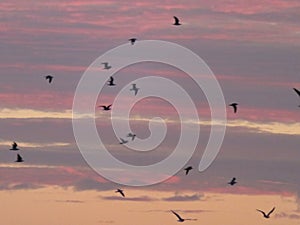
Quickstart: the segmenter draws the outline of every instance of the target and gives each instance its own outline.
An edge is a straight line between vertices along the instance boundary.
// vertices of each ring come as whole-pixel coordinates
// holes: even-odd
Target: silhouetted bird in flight
[[[132,89],[131,87],[130,91],[134,91],[134,94],[137,95],[138,91],[140,88],[138,88],[137,89],[136,84],[132,84]]]
[[[256,210],[263,214],[264,218],[268,218],[266,219],[270,218],[271,213],[273,213],[275,209],[275,207],[273,207],[273,209],[266,214],[264,211],[257,209]]]
[[[124,191],[122,189],[118,189],[114,192],[119,193],[124,197],[125,197]]]
[[[298,89],[294,88],[293,89],[297,94],[300,98],[300,91]],[[299,106],[300,108],[300,105]]]
[[[184,169],[186,171],[186,175],[188,175],[189,171],[193,169],[193,167],[191,166],[189,166]]]
[[[126,140],[122,138],[119,139],[121,140],[120,144],[124,144],[128,143],[128,140]]]
[[[236,184],[237,182],[235,177],[234,176],[230,182],[227,183],[232,186]]]
[[[98,107],[102,107],[104,111],[108,111],[112,109],[111,108],[112,104],[111,104],[107,106],[103,105],[98,106]]]
[[[173,25],[177,26],[181,25],[179,19],[175,16],[173,16],[173,17],[175,21]]]
[[[16,142],[13,142],[12,146],[10,150],[14,150],[15,151],[20,149],[16,147],[18,147],[18,146]]]
[[[133,142],[134,138],[135,140],[136,134],[130,133],[128,133],[127,137],[130,137]]]
[[[103,62],[105,63],[102,63],[104,66],[103,70],[104,69],[108,70],[112,68],[112,66],[110,66],[108,62]]]
[[[137,40],[137,38],[129,38],[131,39],[127,39],[130,41],[131,45],[134,45]]]
[[[53,76],[49,75],[48,75],[44,77],[46,78],[44,79],[48,80],[49,84],[52,82],[53,78]]]
[[[109,82],[108,80],[108,86],[114,86],[117,84],[114,83],[114,79],[111,75]]]
[[[20,154],[17,154],[17,160],[14,162],[23,162],[24,161]]]
[[[180,222],[184,222],[186,220],[191,220],[189,221],[193,220],[197,220],[195,219],[186,219],[182,218],[179,214],[172,210],[170,211],[179,219],[176,221]]]
[[[229,106],[233,107],[234,111],[234,113],[237,113],[237,107],[238,103],[231,103]]]

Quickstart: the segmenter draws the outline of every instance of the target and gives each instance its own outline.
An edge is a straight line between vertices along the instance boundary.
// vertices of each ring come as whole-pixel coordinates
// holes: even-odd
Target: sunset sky
[[[185,218],[197,219],[197,221],[185,221],[184,224],[237,225],[270,224],[277,225],[287,224],[295,225],[300,223],[300,107],[300,99],[292,89],[300,87],[300,0],[189,0],[185,1],[155,0],[150,1],[78,0],[2,0],[0,4],[0,64],[1,68],[0,85],[0,225],[94,225],[103,224],[130,225],[177,224],[176,218],[169,210],[174,210]],[[129,187],[114,183],[100,176],[86,163],[77,146],[72,127],[72,107],[75,90],[84,72],[94,60],[109,50],[124,44],[130,45],[128,39],[134,37],[143,40],[162,40],[176,43],[191,50],[202,58],[214,73],[223,91],[226,105],[235,102],[239,103],[238,113],[234,114],[231,107],[227,107],[227,129],[220,153],[210,167],[203,172],[198,172],[197,168],[208,140],[211,127],[210,109],[204,94],[188,75],[176,68],[160,63],[146,62],[129,66],[114,74],[117,86],[103,88],[96,104],[112,104],[119,91],[139,78],[149,76],[158,76],[173,80],[187,91],[196,106],[200,121],[187,121],[201,126],[200,139],[193,157],[187,164],[195,167],[187,177],[183,168],[169,179],[161,183],[145,187]],[[96,108],[95,115],[98,133],[106,147],[118,159],[136,165],[149,165],[164,159],[175,149],[180,133],[180,125],[177,111],[170,103],[158,98],[146,98],[139,101],[131,111],[130,120],[131,128],[141,140],[149,136],[149,118],[160,117],[166,120],[167,135],[161,144],[151,152],[138,153],[121,145],[111,126],[110,113]],[[15,163],[17,153],[9,150],[13,141],[17,142],[25,162]],[[256,209],[268,211],[275,205],[276,210],[267,221]],[[181,19],[182,26],[172,26],[175,15]],[[50,85],[43,77],[49,73],[55,77]],[[127,195],[124,199],[114,191],[121,187]],[[231,187],[226,183],[236,176],[238,183]],[[126,97],[121,108],[126,107]]]

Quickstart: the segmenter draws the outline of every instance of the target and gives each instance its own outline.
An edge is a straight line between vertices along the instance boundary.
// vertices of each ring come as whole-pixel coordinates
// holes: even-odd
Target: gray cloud
[[[186,195],[181,195],[177,193],[175,193],[175,195],[170,197],[164,198],[162,199],[165,201],[197,201],[202,199],[204,195],[200,194]]]

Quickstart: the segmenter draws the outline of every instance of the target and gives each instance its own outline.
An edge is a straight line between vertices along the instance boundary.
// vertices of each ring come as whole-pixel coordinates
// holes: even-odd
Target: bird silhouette
[[[180,21],[179,21],[178,17],[174,16],[173,17],[175,21],[173,25],[177,26],[181,25]]]
[[[125,197],[124,191],[122,189],[118,189],[114,192],[119,193],[124,197]]]
[[[114,86],[117,84],[114,83],[114,79],[111,75],[109,82],[108,80],[108,86]]]
[[[138,90],[141,88],[137,88],[136,85],[137,84],[132,84],[132,89],[131,87],[130,91],[134,91],[134,95],[136,96],[138,92]]]
[[[191,166],[186,167],[184,170],[187,172],[184,174],[188,175],[189,171],[193,169],[193,167]]]
[[[20,149],[16,147],[18,147],[18,146],[16,142],[13,142],[12,146],[10,150],[14,150],[15,151]]]
[[[233,107],[234,111],[234,113],[237,113],[237,107],[238,103],[231,103],[229,106]]]
[[[128,143],[128,140],[126,140],[122,138],[120,138],[120,144],[124,144]]]
[[[44,77],[46,78],[44,79],[48,80],[49,84],[52,82],[53,78],[53,76],[49,75],[48,75]]]
[[[135,140],[136,134],[130,133],[128,133],[127,137],[130,137],[133,142],[134,138]]]
[[[105,63],[102,63],[104,66],[103,70],[104,69],[108,70],[112,68],[112,66],[110,66],[108,62],[103,62]]]
[[[181,222],[183,222],[187,220],[191,220],[189,221],[194,220],[198,220],[196,219],[186,219],[182,218],[179,214],[172,210],[170,211],[179,219],[176,221]]]
[[[236,184],[237,182],[235,177],[234,176],[230,182],[227,183],[232,186]]]
[[[137,40],[137,38],[131,38],[127,40],[130,41],[131,45],[134,45]]]
[[[300,91],[298,89],[294,88],[293,89],[297,94],[300,98]],[[299,106],[300,108],[300,105]]]
[[[98,107],[102,107],[104,111],[108,111],[112,109],[111,108],[112,104],[111,104],[107,106],[103,105],[98,106]]]
[[[266,214],[264,211],[257,209],[256,210],[263,214],[264,218],[268,219],[269,218],[270,218],[271,213],[273,213],[275,209],[275,207],[273,207],[273,209]]]
[[[24,161],[20,154],[17,154],[17,160],[14,162],[23,162]]]

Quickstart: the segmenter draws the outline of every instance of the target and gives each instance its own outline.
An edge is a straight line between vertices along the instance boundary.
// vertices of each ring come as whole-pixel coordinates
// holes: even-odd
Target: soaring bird
[[[126,140],[122,138],[120,138],[120,144],[124,144],[128,143],[128,140]]]
[[[12,146],[10,150],[14,150],[15,151],[20,149],[16,147],[18,147],[18,146],[16,142],[13,142]]]
[[[140,88],[137,88],[135,83],[133,84],[132,85],[132,89],[131,87],[130,91],[134,91],[135,97],[137,95],[138,91]]]
[[[108,111],[112,109],[111,108],[112,104],[111,104],[107,106],[103,105],[98,106],[98,107],[102,107],[104,111]]]
[[[238,103],[231,103],[229,106],[233,107],[234,111],[234,113],[237,113],[237,107]]]
[[[131,38],[127,40],[130,41],[131,45],[134,45],[137,40],[137,38]]]
[[[114,83],[114,79],[111,75],[110,78],[110,80],[108,82],[108,86],[114,86],[117,84]]]
[[[173,16],[173,17],[175,21],[173,25],[177,26],[181,25],[181,24],[179,20],[176,16]]]
[[[118,189],[114,192],[119,193],[124,197],[125,197],[124,191],[122,189]]]
[[[23,162],[24,161],[20,154],[17,154],[17,160],[14,162]]]
[[[135,140],[136,134],[130,133],[128,133],[127,137],[130,137],[133,142],[134,138]]]
[[[104,62],[102,63],[104,66],[103,70],[104,69],[108,70],[112,68],[112,66],[110,66],[108,62]]]
[[[170,211],[179,219],[176,221],[181,222],[183,222],[187,220],[198,220],[196,219],[186,219],[182,218],[179,214],[172,210]]]
[[[193,169],[193,167],[191,166],[189,166],[184,169],[186,171],[186,175],[188,175],[189,171]]]
[[[264,211],[257,209],[256,210],[263,214],[264,218],[268,219],[269,217],[270,219],[271,212],[272,214],[275,209],[275,207],[273,207],[273,209],[266,214]]]
[[[236,184],[237,182],[235,177],[234,176],[230,182],[227,183],[232,186]]]
[[[52,82],[53,78],[53,76],[49,75],[48,75],[44,77],[46,78],[44,79],[48,80],[49,84]]]

